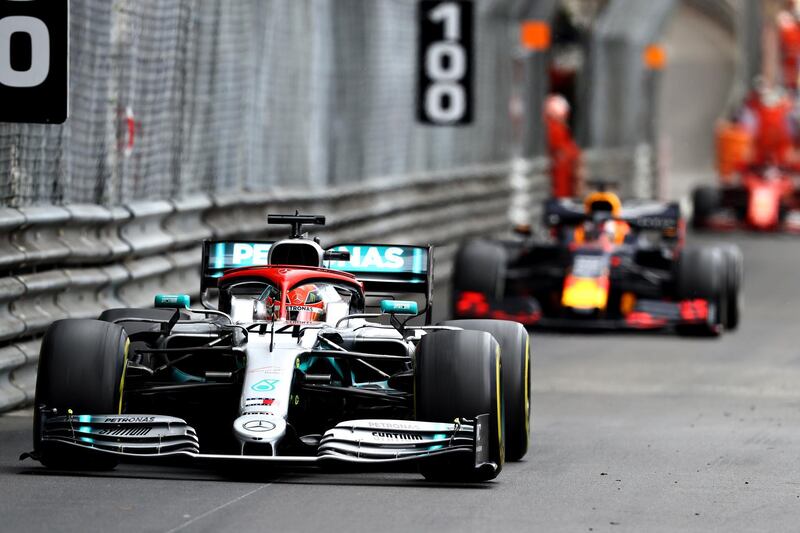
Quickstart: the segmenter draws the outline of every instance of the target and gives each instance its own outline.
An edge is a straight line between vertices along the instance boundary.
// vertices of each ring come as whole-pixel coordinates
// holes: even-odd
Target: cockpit
[[[337,321],[349,314],[363,311],[363,299],[355,288],[327,280],[310,280],[302,282],[284,290],[270,280],[247,280],[233,283],[220,288],[220,310],[229,314],[235,323],[244,324],[273,320],[299,325],[328,324],[335,325]]]

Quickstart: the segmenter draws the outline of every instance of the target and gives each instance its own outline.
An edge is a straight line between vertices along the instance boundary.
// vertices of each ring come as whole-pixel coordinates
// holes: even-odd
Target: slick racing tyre
[[[719,246],[725,257],[727,268],[726,293],[726,313],[724,326],[728,330],[735,330],[739,324],[743,299],[741,290],[743,278],[743,259],[741,251],[738,246],[731,244]]]
[[[704,299],[710,304],[708,316],[705,323],[696,325],[684,325],[677,328],[679,333],[690,335],[709,336],[718,336],[726,323],[727,303],[727,286],[728,270],[726,256],[720,248],[712,248],[688,247],[681,251],[677,262],[676,283],[677,299],[682,300]]]
[[[71,449],[64,445],[56,446],[41,441],[42,407],[64,416],[70,409],[75,415],[86,414],[115,414],[121,412],[125,369],[129,342],[126,332],[118,325],[96,320],[78,319],[67,319],[54,322],[48,329],[42,341],[36,385],[34,413],[34,451],[45,466],[73,470],[100,470],[114,468],[118,462],[115,457],[80,448]]]
[[[709,186],[701,186],[694,189],[692,195],[693,210],[692,225],[695,229],[706,228],[709,220],[719,206],[720,201],[718,188]]]
[[[520,461],[527,452],[530,440],[530,391],[531,385],[530,374],[531,370],[529,336],[525,328],[517,322],[498,320],[453,320],[443,322],[439,325],[461,328],[467,330],[488,332],[493,336],[500,346],[502,373],[503,400],[504,408],[506,461]]]
[[[498,300],[502,298],[505,292],[506,260],[506,253],[504,248],[497,244],[483,240],[473,240],[463,244],[458,251],[455,259],[453,277],[453,283],[451,295],[453,316],[458,316],[457,303],[461,293],[468,292],[475,292],[483,294],[489,300]]]
[[[457,330],[432,332],[422,338],[417,348],[415,358],[415,418],[420,421],[451,423],[457,418],[471,418],[485,414],[489,415],[488,437],[489,443],[488,460],[495,464],[497,468],[491,468],[486,465],[477,469],[472,457],[453,459],[443,456],[436,461],[432,460],[421,467],[421,472],[427,479],[435,481],[481,482],[493,479],[501,471],[504,460],[504,444],[501,365],[499,345],[492,335],[486,332]]]

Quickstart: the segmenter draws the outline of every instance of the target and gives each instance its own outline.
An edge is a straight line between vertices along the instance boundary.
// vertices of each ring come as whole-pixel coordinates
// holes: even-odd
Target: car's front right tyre
[[[119,461],[113,456],[78,447],[72,448],[67,445],[54,445],[41,439],[42,409],[64,416],[71,411],[74,415],[89,414],[116,414],[122,411],[124,377],[129,344],[127,335],[121,326],[104,321],[83,319],[67,319],[54,322],[48,329],[42,341],[37,376],[34,410],[34,453],[45,466],[62,469],[77,470],[100,470],[114,468]]]

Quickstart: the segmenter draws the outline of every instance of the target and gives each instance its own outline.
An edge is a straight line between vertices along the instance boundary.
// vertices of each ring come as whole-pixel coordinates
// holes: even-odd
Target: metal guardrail
[[[328,226],[319,234],[327,243],[344,240],[425,243],[437,245],[437,282],[449,279],[457,242],[470,236],[503,232],[509,227],[509,208],[520,184],[528,191],[529,206],[534,212],[547,189],[543,162],[527,163],[512,188],[510,163],[401,177],[332,189],[321,195],[308,192],[247,195],[213,198],[197,196],[181,200],[139,203],[113,208],[80,205],[0,210],[0,270],[6,274],[0,278],[0,413],[33,401],[40,337],[52,321],[67,318],[90,318],[111,307],[149,307],[156,292],[195,292],[199,285],[200,241],[205,238],[252,237],[268,238],[282,236],[282,228],[266,227],[266,213],[298,210],[328,214]]]

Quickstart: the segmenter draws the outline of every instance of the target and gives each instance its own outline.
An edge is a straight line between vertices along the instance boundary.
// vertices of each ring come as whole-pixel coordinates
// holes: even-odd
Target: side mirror
[[[413,301],[391,300],[382,300],[380,303],[381,312],[384,314],[405,315],[418,315],[418,304]]]
[[[266,321],[271,320],[275,312],[275,309],[273,305],[268,305],[267,301],[261,300],[255,300],[253,308],[253,321]]]
[[[328,261],[350,261],[350,251],[345,251],[329,250],[324,252],[323,256],[323,260]]]
[[[154,307],[157,308],[171,308],[186,309],[190,307],[190,296],[185,294],[175,295],[169,295],[159,294],[155,296]]]

